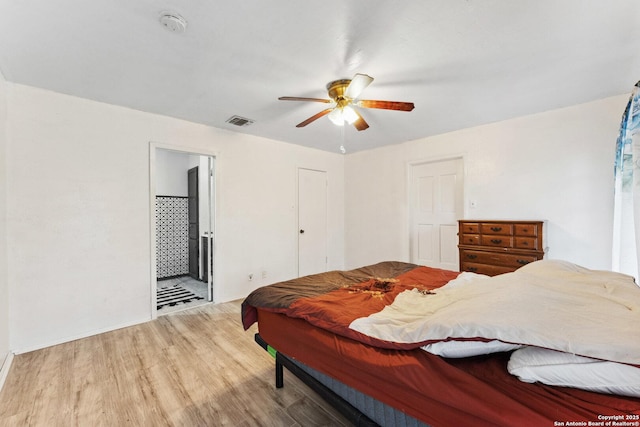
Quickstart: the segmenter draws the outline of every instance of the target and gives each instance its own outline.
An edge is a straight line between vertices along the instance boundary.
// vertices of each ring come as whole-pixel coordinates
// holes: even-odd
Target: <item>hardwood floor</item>
[[[349,426],[349,422],[285,369],[285,387],[277,390],[274,385],[274,360],[253,341],[255,325],[248,331],[243,331],[240,322],[240,301],[221,304],[211,304],[163,316],[154,321],[16,356],[3,389],[0,393],[0,426],[316,426]]]

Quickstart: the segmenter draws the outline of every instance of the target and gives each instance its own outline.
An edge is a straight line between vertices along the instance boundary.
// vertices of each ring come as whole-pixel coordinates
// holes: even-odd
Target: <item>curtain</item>
[[[638,249],[640,245],[640,80],[635,86],[624,112],[616,145],[614,193],[614,223],[612,265],[613,270],[634,276],[638,282],[639,272]]]

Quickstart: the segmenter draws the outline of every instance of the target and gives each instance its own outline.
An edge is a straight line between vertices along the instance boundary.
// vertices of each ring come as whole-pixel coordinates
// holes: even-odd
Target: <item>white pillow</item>
[[[461,358],[487,354],[504,351],[509,351],[523,347],[522,345],[512,344],[507,343],[497,340],[493,340],[488,342],[480,341],[443,341],[425,345],[420,348],[430,353],[449,358]]]
[[[511,356],[507,368],[510,373],[516,376],[522,381],[532,383],[537,381],[549,385],[570,387],[603,393],[636,397],[640,397],[640,368],[615,362],[605,361],[575,355],[563,352],[529,346],[515,351]]]

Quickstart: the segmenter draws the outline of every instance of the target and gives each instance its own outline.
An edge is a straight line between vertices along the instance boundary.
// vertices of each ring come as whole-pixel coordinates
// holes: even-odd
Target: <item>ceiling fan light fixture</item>
[[[331,111],[328,115],[328,117],[335,125],[339,126],[343,126],[344,124],[345,119],[344,119],[342,110],[338,107],[335,108],[335,109]]]
[[[302,128],[324,116],[328,116],[333,123],[338,126],[344,126],[345,121],[355,127],[359,131],[363,131],[370,127],[365,120],[354,107],[384,109],[382,110],[411,111],[414,109],[414,104],[410,102],[401,102],[378,100],[364,100],[360,99],[360,95],[365,88],[373,81],[373,78],[365,74],[357,73],[352,80],[346,79],[336,80],[328,83],[326,87],[330,99],[285,96],[277,98],[280,100],[293,101],[304,101],[328,103],[332,105],[319,112],[296,125],[297,128]]]
[[[345,121],[349,124],[353,124],[359,117],[357,113],[355,111],[351,106],[348,105],[342,108],[342,116],[344,120]]]
[[[352,107],[347,105],[348,106],[334,108],[328,115],[328,117],[334,124],[339,126],[343,126],[345,122],[349,124],[353,124],[359,117],[358,115]]]

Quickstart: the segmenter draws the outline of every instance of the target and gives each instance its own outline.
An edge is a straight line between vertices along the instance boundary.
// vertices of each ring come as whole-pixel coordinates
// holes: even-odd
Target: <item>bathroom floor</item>
[[[187,302],[180,301],[184,298],[176,298],[176,305],[165,305],[157,310],[157,315],[162,315],[210,303],[207,300],[208,295],[207,288],[207,283],[195,279],[189,276],[182,276],[174,278],[157,281],[158,298],[158,302],[167,300],[167,293],[171,290],[175,290],[179,294],[186,294],[188,292],[196,296]]]

